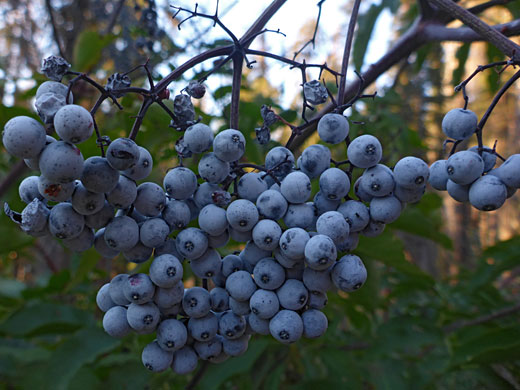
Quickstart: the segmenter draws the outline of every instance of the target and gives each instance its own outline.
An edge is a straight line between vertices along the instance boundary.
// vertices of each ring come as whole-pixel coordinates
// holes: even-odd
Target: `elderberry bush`
[[[21,115],[4,124],[3,145],[12,156],[23,159],[34,174],[23,180],[18,189],[21,200],[28,205],[18,213],[5,206],[5,211],[25,233],[37,237],[55,237],[71,250],[81,252],[92,248],[105,258],[116,258],[120,253],[127,262],[138,264],[149,262],[148,273],[119,274],[99,289],[95,300],[103,315],[102,326],[109,335],[120,339],[131,333],[155,335],[142,352],[142,364],[153,373],[171,369],[178,374],[193,372],[199,359],[216,363],[244,354],[253,335],[269,335],[282,344],[320,337],[327,331],[328,321],[323,311],[330,293],[355,293],[369,277],[362,259],[354,253],[360,236],[377,237],[387,225],[397,220],[407,204],[420,201],[428,182],[437,190],[446,190],[453,198],[485,211],[497,209],[520,187],[520,155],[513,155],[495,168],[497,154],[494,149],[478,147],[454,153],[446,160],[438,160],[430,166],[415,156],[402,157],[393,167],[383,164],[384,148],[377,136],[366,133],[350,138],[350,122],[339,107],[321,117],[316,126],[321,143],[308,146],[296,156],[288,145],[272,147],[260,162],[244,162],[247,141],[240,129],[230,128],[218,132],[196,116],[192,101],[205,95],[204,84],[194,81],[173,97],[172,127],[181,134],[175,146],[179,164],[166,171],[160,184],[148,180],[153,168],[153,155],[143,146],[135,143],[135,134],[110,141],[99,136],[94,114],[74,102],[68,86],[60,82],[68,72],[62,61],[53,58],[46,62],[46,74],[55,81],[44,82],[37,90],[35,107],[42,122]],[[451,110],[442,121],[443,131],[457,142],[474,134],[478,119],[470,110]],[[302,84],[306,104],[321,105],[330,98],[326,87],[316,80]],[[261,109],[263,124],[257,134],[261,145],[270,141],[269,127],[281,118],[265,106]],[[106,90],[115,99],[123,96],[131,81],[111,75]],[[84,157],[78,145],[95,136],[102,149],[101,156]],[[185,275],[193,275],[203,286],[184,287]],[[343,155],[343,161],[332,160],[331,144]],[[196,172],[182,164],[187,158],[195,159]],[[241,246],[233,253],[226,246],[231,239]]]

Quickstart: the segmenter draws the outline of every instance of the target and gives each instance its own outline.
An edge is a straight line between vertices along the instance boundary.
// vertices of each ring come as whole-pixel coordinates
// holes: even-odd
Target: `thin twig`
[[[346,38],[342,61],[341,74],[337,98],[337,101],[340,105],[344,103],[344,94],[345,90],[348,67],[354,32],[358,14],[360,4],[360,0],[355,0],[349,23],[347,36]]]
[[[192,378],[188,384],[185,388],[185,390],[192,390],[195,388],[202,378],[210,363],[206,360],[204,360],[201,365],[199,369],[194,374]]]
[[[497,364],[491,364],[493,371],[512,386],[514,390],[520,390],[520,384],[516,379],[515,377],[504,365],[495,363]]]
[[[520,311],[520,304],[516,304],[516,305],[506,308],[499,310],[494,313],[482,316],[471,320],[467,320],[457,321],[442,328],[445,333],[451,333],[460,329],[481,324],[512,315]]]
[[[138,114],[135,120],[131,131],[128,138],[132,139],[130,140],[135,140],[139,131],[141,125],[145,115],[148,109],[153,102],[151,99],[145,99],[142,104]]]
[[[500,99],[505,93],[514,83],[514,82],[520,78],[520,69],[507,81],[497,93],[494,98],[492,102],[479,122],[477,126],[477,130],[476,131],[479,149],[480,151],[483,148],[482,131],[487,121],[493,110],[498,103]]]
[[[317,5],[319,9],[312,38],[305,43],[298,51],[294,53],[293,60],[295,60],[298,55],[309,45],[312,44],[313,50],[315,47],[315,43],[321,17],[322,7],[323,3],[327,0],[320,0]]]
[[[104,35],[106,35],[112,32],[112,30],[114,27],[118,17],[122,10],[125,0],[119,0],[113,12],[109,23],[103,34]]]
[[[60,55],[62,58],[66,58],[58,30],[55,18],[54,19],[53,9],[51,4],[51,0],[45,0],[46,7],[48,12],[53,31],[53,33]]]

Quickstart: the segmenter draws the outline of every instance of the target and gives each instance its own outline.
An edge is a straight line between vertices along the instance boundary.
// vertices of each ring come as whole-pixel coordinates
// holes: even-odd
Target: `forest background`
[[[132,335],[118,341],[105,334],[100,326],[102,315],[95,303],[96,290],[119,272],[143,272],[147,266],[127,263],[122,257],[103,260],[93,249],[77,255],[55,241],[28,237],[4,215],[0,215],[0,388],[77,389],[117,388],[284,389],[342,388],[357,389],[520,389],[520,199],[516,194],[498,211],[483,213],[429,188],[420,203],[408,206],[399,220],[391,224],[378,238],[362,239],[355,252],[363,259],[370,275],[364,288],[352,294],[330,294],[326,312],[330,326],[324,337],[283,347],[268,336],[254,337],[246,354],[183,378],[170,372],[151,374],[141,365],[140,354],[150,337]],[[446,14],[440,14],[422,38],[409,33],[421,23],[432,19],[427,1],[365,0],[361,5],[348,76],[349,84],[355,83],[354,69],[363,73],[367,81],[365,93],[378,92],[374,99],[361,101],[347,112],[354,134],[371,133],[382,141],[386,164],[391,166],[405,155],[414,155],[430,162],[447,156],[440,124],[446,112],[465,103],[454,87],[480,65],[506,58],[496,47],[479,39]],[[42,57],[59,53],[72,64],[72,68],[102,81],[115,72],[123,72],[149,60],[156,81],[199,52],[224,44],[224,37],[207,21],[193,19],[177,29],[178,23],[167,1],[129,0],[28,1],[10,0],[0,3],[0,127],[17,114],[37,117],[33,106],[36,87],[46,79],[39,73]],[[342,52],[353,1],[292,1],[266,26],[288,35],[263,34],[252,46],[291,57],[313,37],[320,3],[323,12],[314,45],[307,45],[297,58],[309,62],[326,63],[333,69],[341,69]],[[286,141],[291,131],[280,124],[267,147],[254,143],[255,128],[261,125],[260,107],[267,103],[288,121],[298,123],[302,99],[298,70],[259,57],[253,68],[243,71],[239,127],[248,138],[247,160],[261,163],[267,150]],[[505,156],[520,152],[520,83],[509,89],[493,112],[484,134],[484,142]],[[151,180],[160,183],[167,169],[178,164],[173,145],[180,134],[168,127],[169,117],[159,108],[152,106],[136,141],[149,149],[155,161]],[[231,71],[225,67],[207,81],[208,95],[197,104],[197,113],[214,129],[226,128],[231,98]],[[96,119],[103,133],[113,138],[128,134],[140,105],[139,97],[128,95],[121,100],[123,112],[105,103]],[[510,35],[520,35],[518,1],[460,1],[490,25],[508,23]],[[500,73],[490,69],[478,75],[468,86],[469,108],[481,117],[499,88],[514,73],[512,68]],[[17,190],[20,181],[33,172],[3,151],[0,155],[0,198],[16,210],[23,208]],[[270,2],[221,1],[221,20],[240,36]],[[84,82],[73,85],[74,102],[90,108],[97,99],[97,91]],[[172,95],[213,65],[209,60],[170,85]],[[295,150],[319,141],[317,134],[309,132]],[[98,153],[94,140],[81,148],[85,158]],[[146,85],[145,72],[132,74],[133,85]],[[210,13],[215,7],[215,1],[201,1],[201,7]],[[328,86],[335,93],[334,78],[324,75]],[[345,155],[344,146],[337,146],[332,155]],[[175,1],[175,5],[193,7],[192,1]],[[392,61],[382,55],[393,50]],[[297,17],[290,15],[299,2]],[[473,138],[464,147],[477,144]],[[193,277],[186,284],[198,282]]]

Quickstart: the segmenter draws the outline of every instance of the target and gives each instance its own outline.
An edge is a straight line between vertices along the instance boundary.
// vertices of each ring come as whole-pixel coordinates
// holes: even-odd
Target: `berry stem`
[[[233,58],[233,69],[232,92],[232,96],[230,114],[230,127],[233,129],[239,129],[239,116],[240,94],[242,75],[243,56],[239,53],[236,53]]]
[[[480,153],[483,149],[482,131],[487,121],[493,110],[498,103],[500,99],[505,93],[514,83],[514,82],[520,78],[520,69],[507,81],[497,93],[493,99],[493,100],[483,116],[482,117],[477,126],[476,132],[478,143],[479,151]]]
[[[135,120],[131,131],[129,137],[131,140],[135,140],[145,115],[148,109],[153,102],[151,98],[146,98],[143,102],[143,103]]]

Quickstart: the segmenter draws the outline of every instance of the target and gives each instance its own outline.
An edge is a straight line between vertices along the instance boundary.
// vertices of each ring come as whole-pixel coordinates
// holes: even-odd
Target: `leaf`
[[[58,346],[49,359],[45,375],[42,378],[45,388],[52,389],[66,389],[70,388],[70,381],[82,367],[95,361],[97,357],[110,351],[120,344],[120,340],[114,339],[98,328],[83,328]]]
[[[418,208],[408,207],[403,212],[397,221],[393,222],[389,227],[393,229],[397,229],[423,237],[427,238],[441,245],[447,249],[453,249],[453,244],[449,237],[442,233],[439,226],[428,220],[428,216],[425,216]]]
[[[152,388],[148,386],[152,375],[150,371],[146,370],[141,362],[135,359],[134,360],[124,365],[120,365],[113,367],[109,370],[109,375],[107,380],[105,383],[105,388],[108,389],[143,390],[141,389]]]
[[[37,346],[24,340],[18,339],[4,339],[0,341],[0,356],[7,356],[18,363],[25,364],[40,361],[46,361],[52,353],[46,349]]]
[[[91,315],[83,310],[77,309],[71,306],[38,301],[34,301],[21,308],[0,325],[0,333],[15,336],[31,336],[45,334],[56,334],[73,331],[91,321]]]
[[[459,346],[454,346],[451,361],[451,365],[455,367],[460,365],[472,363],[488,363],[511,360],[516,360],[520,358],[520,326],[514,326],[514,327],[494,329],[483,332],[478,336],[468,340]]]
[[[496,68],[492,68],[485,73],[487,77],[486,78],[487,83],[489,89],[491,93],[496,93],[500,87],[500,76]],[[504,54],[497,48],[493,45],[487,42],[486,48],[487,62],[490,63],[502,60],[504,59]]]
[[[470,43],[463,43],[457,50],[455,56],[458,62],[458,66],[454,69],[452,77],[452,82],[453,86],[459,85],[465,73],[465,68],[466,62],[468,58],[470,50]]]
[[[506,241],[500,242],[493,246],[486,249],[482,254],[479,267],[478,267],[468,284],[471,289],[477,289],[482,286],[493,281],[505,271],[517,267],[520,263],[520,259],[517,254],[520,253],[520,236],[516,236]],[[494,261],[492,262],[487,262],[491,257]]]
[[[420,281],[426,286],[433,286],[434,281],[431,276],[425,273],[418,267],[405,259],[404,254],[404,248],[402,242],[386,229],[380,236],[373,238],[369,238],[360,236],[359,244],[355,252],[359,254],[363,260],[365,257],[377,260],[388,266],[392,267],[401,272],[409,276],[416,278],[418,282]]]
[[[231,359],[217,366],[210,366],[200,383],[200,389],[216,389],[223,383],[234,375],[246,373],[252,369],[256,361],[267,347],[270,341],[264,338],[250,342],[247,352],[238,359]]]
[[[10,107],[4,106],[3,103],[0,107],[0,123],[3,126],[10,119],[17,116],[28,116],[33,118],[39,121],[39,117],[32,111],[24,107],[16,106]]]
[[[73,70],[81,72],[86,72],[91,71],[93,67],[100,63],[103,49],[111,43],[116,37],[112,35],[107,35],[103,36],[99,32],[90,30],[85,30],[78,36],[74,49],[74,57]]]
[[[374,27],[379,16],[385,7],[384,2],[382,2],[378,5],[372,4],[370,8],[364,13],[359,15],[358,20],[358,28],[355,40],[353,46],[353,50],[352,52],[354,67],[357,71],[362,68],[367,49],[371,38]]]

